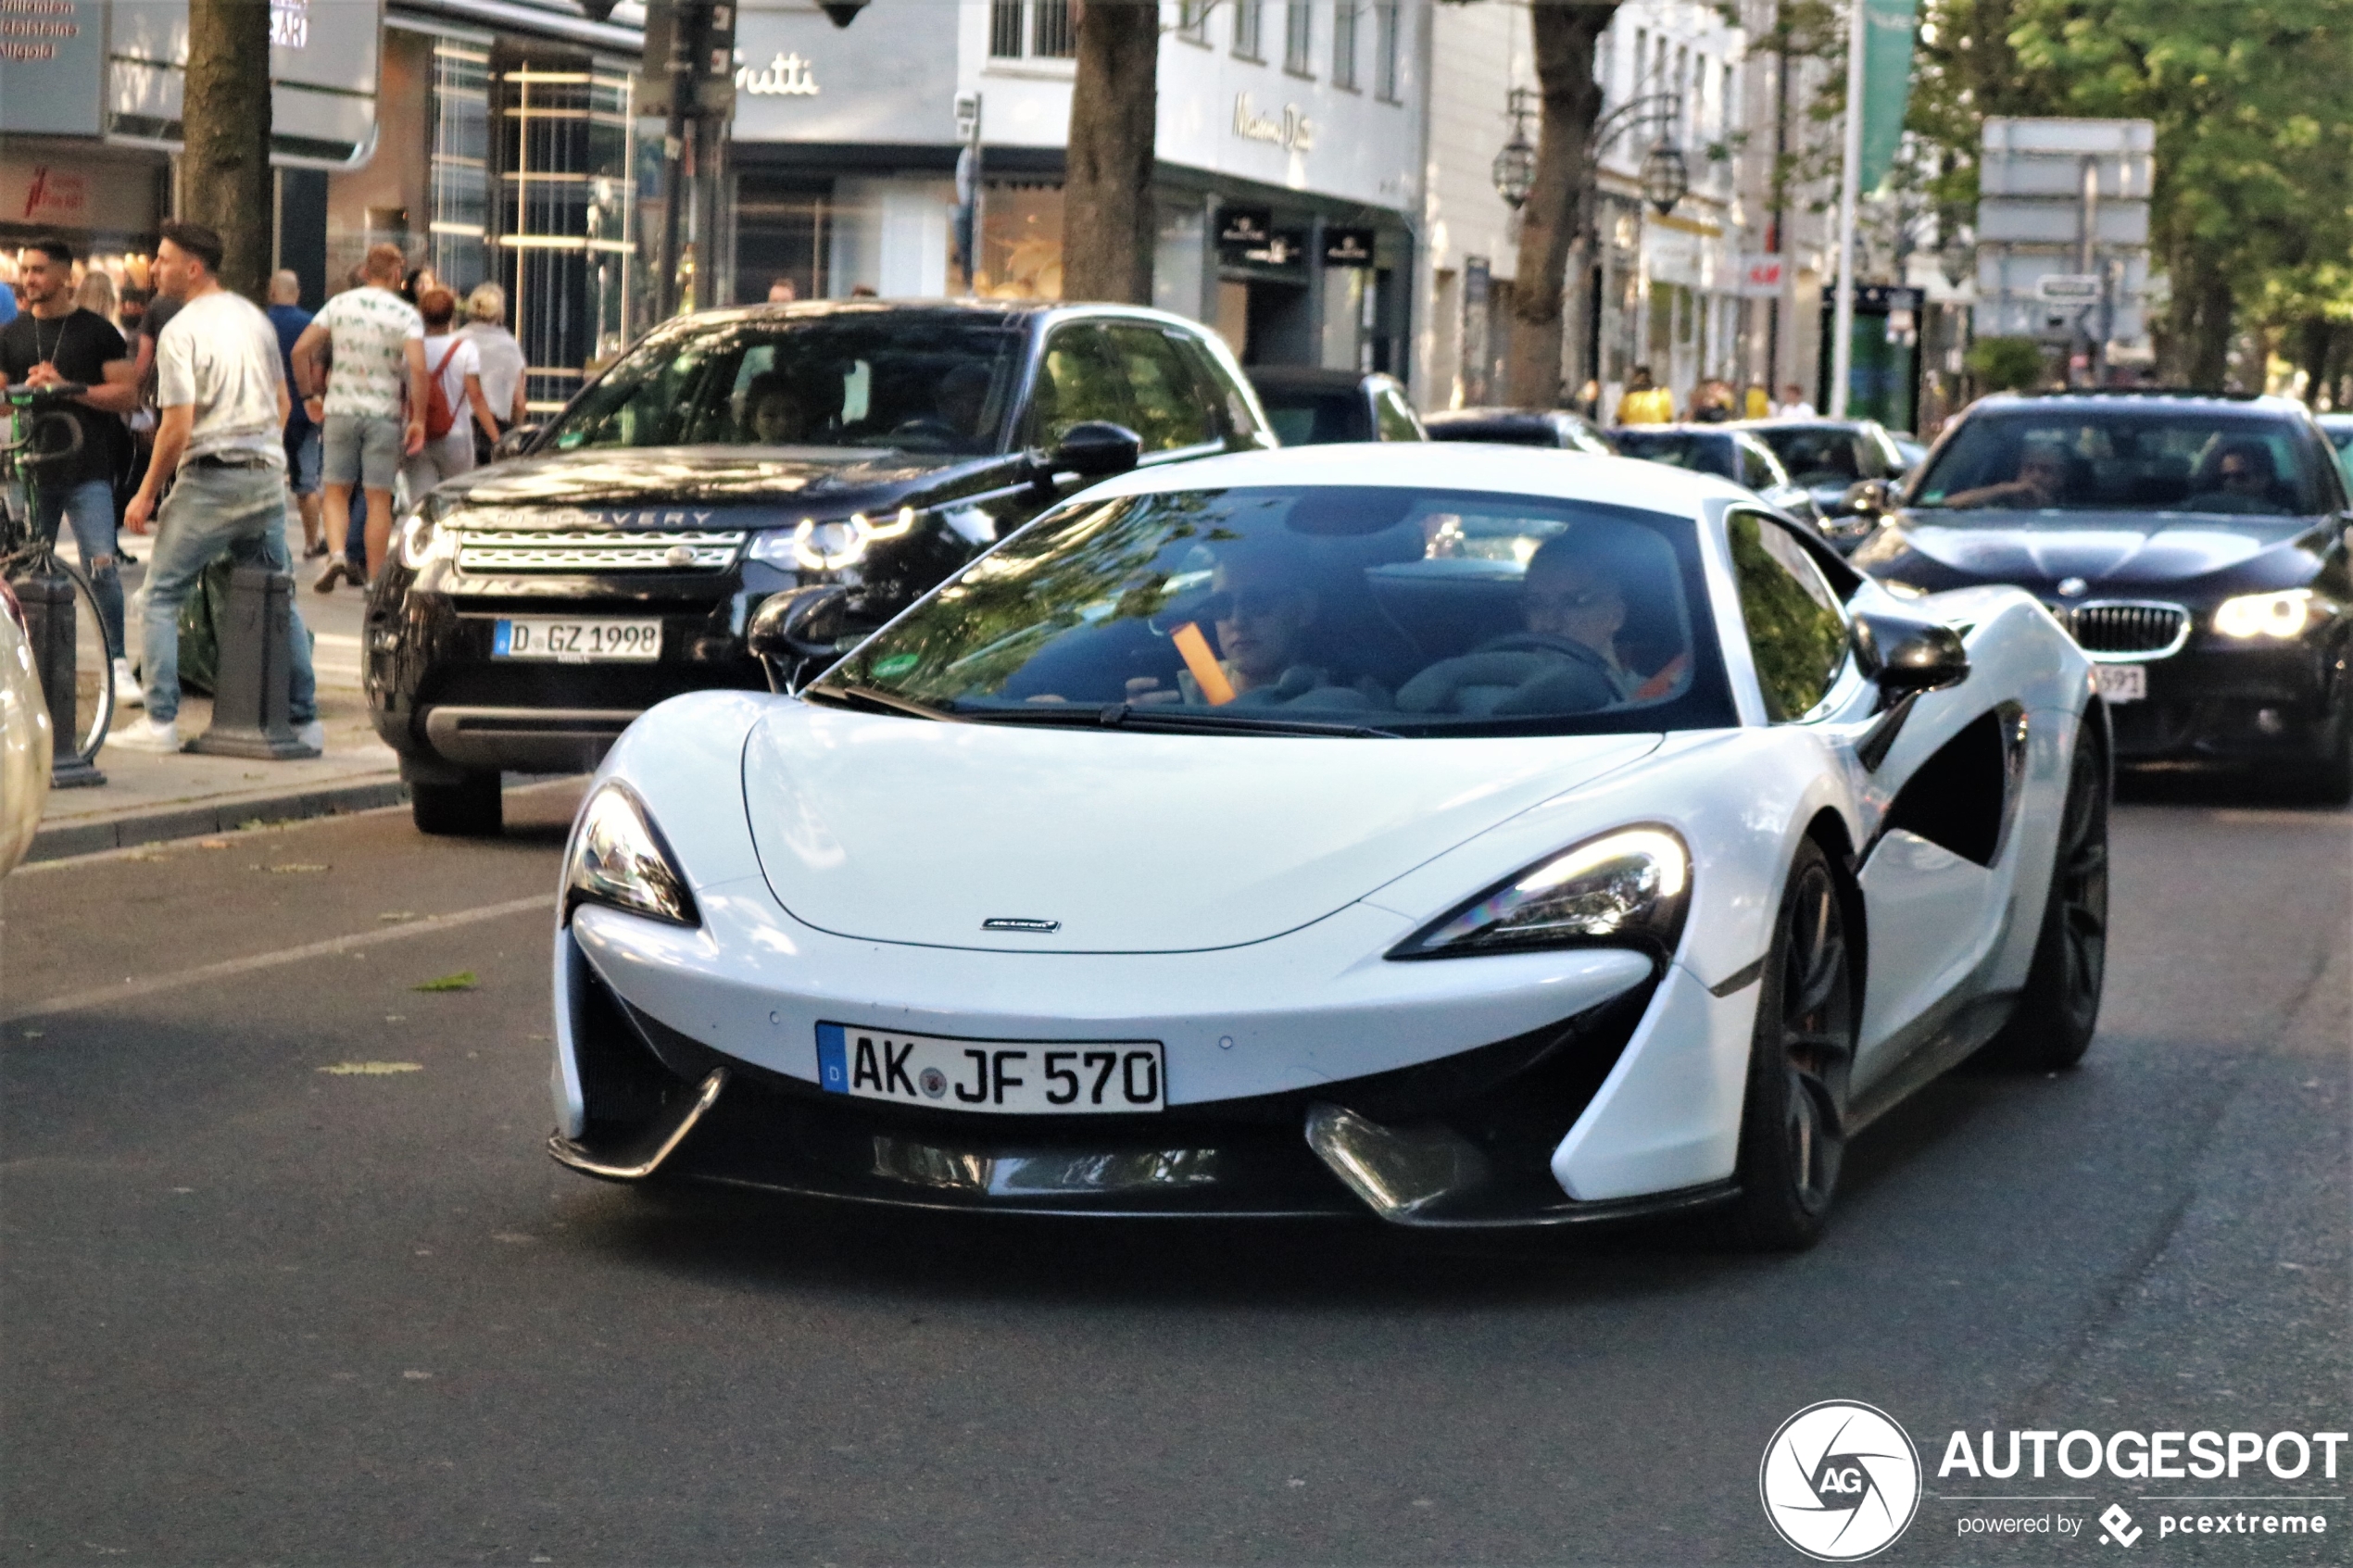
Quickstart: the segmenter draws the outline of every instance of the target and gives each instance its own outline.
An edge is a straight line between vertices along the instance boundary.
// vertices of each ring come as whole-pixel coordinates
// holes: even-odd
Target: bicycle
[[[61,775],[89,769],[104,744],[117,707],[113,671],[97,598],[86,575],[57,556],[54,536],[43,537],[35,528],[42,470],[72,459],[83,445],[80,425],[57,407],[88,391],[79,383],[55,383],[41,387],[10,386],[4,393],[12,432],[0,434],[0,576],[13,585],[36,578],[62,579],[69,583],[75,642],[73,712],[58,714],[58,694],[51,694],[55,771]]]

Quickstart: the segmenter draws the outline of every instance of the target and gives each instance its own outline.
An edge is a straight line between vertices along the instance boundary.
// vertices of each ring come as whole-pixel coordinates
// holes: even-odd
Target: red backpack
[[[440,440],[448,434],[458,420],[444,390],[443,374],[451,359],[464,340],[457,338],[444,354],[440,365],[432,368],[429,377],[425,421],[426,436],[431,440]]]

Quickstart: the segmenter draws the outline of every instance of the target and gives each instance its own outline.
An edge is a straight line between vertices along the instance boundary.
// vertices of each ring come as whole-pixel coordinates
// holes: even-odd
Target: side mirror
[[[847,633],[849,589],[837,583],[800,587],[769,596],[751,616],[745,633],[749,649],[764,665],[773,691],[789,690],[794,673],[806,660],[832,660],[838,652],[838,641]]]
[[[1873,613],[1856,615],[1852,634],[1858,663],[1892,702],[1904,696],[1958,684],[1967,678],[1970,668],[1960,633],[1945,623]]]
[[[497,462],[522,455],[545,427],[538,424],[525,424],[513,427],[500,435],[492,447],[491,461]]]
[[[1838,505],[1840,513],[1860,517],[1876,517],[1893,508],[1894,492],[1885,480],[1869,479],[1859,481],[1846,488]]]
[[[1088,420],[1071,425],[1051,451],[1033,457],[1032,465],[1041,478],[1056,472],[1075,472],[1086,478],[1097,478],[1131,470],[1140,459],[1141,438],[1133,431],[1113,422]]]

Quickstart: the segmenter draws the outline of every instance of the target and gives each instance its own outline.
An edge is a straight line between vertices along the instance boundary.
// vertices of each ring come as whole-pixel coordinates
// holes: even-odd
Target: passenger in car
[[[1130,683],[1130,700],[1146,703],[1176,700],[1216,707],[1230,702],[1257,706],[1294,703],[1321,708],[1369,709],[1389,707],[1389,694],[1369,679],[1350,683],[1309,660],[1310,633],[1316,621],[1320,598],[1312,585],[1312,564],[1303,551],[1277,541],[1252,538],[1224,545],[1212,575],[1212,593],[1194,609],[1195,619],[1178,625],[1172,635],[1186,668],[1176,676],[1178,693],[1164,695],[1141,683]],[[1215,630],[1216,650],[1213,653],[1199,623],[1205,621]]]
[[[1994,507],[2020,509],[2038,509],[2058,506],[2070,492],[2072,466],[2067,449],[2054,442],[2032,441],[2023,446],[2016,478],[1947,495],[1941,504],[1951,508]]]
[[[797,445],[805,439],[808,422],[807,410],[786,373],[771,370],[753,378],[745,394],[745,423],[754,443],[774,445]]]
[[[2270,449],[2262,442],[2240,440],[2222,445],[2200,476],[2200,492],[2186,498],[2181,505],[2184,510],[2231,514],[2255,513],[2274,514],[2288,510],[2275,498],[2276,470]]]

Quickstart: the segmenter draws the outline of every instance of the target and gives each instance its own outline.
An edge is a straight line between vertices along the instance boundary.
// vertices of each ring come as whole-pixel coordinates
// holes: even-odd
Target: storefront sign
[[[1327,227],[1324,232],[1323,261],[1327,267],[1370,268],[1375,262],[1376,232],[1368,228],[1341,228]]]
[[[308,46],[309,36],[308,0],[271,0],[271,44],[272,47],[300,49]]]
[[[797,53],[776,53],[768,67],[758,71],[740,64],[736,73],[736,85],[740,92],[760,96],[816,96],[822,91],[813,74],[813,61]]]
[[[1242,139],[1279,145],[1288,151],[1303,154],[1314,149],[1316,123],[1295,104],[1284,104],[1279,115],[1259,115],[1249,93],[1245,90],[1236,95],[1233,118],[1233,133]]]
[[[1271,233],[1271,210],[1264,207],[1229,207],[1221,208],[1218,242],[1221,246],[1229,249],[1244,249],[1266,245]]]
[[[0,0],[0,132],[94,135],[101,130],[102,80],[106,52],[104,0]],[[13,211],[1,216],[20,221]]]
[[[82,158],[57,161],[12,158],[0,161],[0,221],[75,232],[94,232],[136,235],[152,228],[156,220],[154,180],[141,177],[145,171],[116,163],[94,163]]]
[[[1746,298],[1777,298],[1783,293],[1786,277],[1784,257],[1777,254],[1756,254],[1741,257],[1737,293]]]

